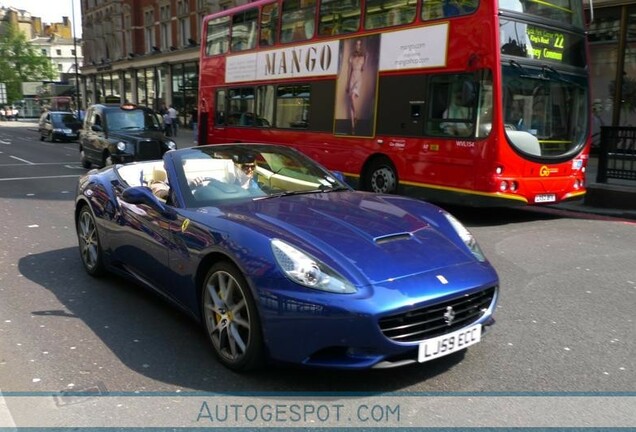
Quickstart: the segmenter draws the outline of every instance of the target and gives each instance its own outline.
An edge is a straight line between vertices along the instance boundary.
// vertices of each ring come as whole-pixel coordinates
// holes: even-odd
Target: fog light
[[[504,180],[500,182],[499,189],[501,192],[505,192],[508,188],[508,182]]]

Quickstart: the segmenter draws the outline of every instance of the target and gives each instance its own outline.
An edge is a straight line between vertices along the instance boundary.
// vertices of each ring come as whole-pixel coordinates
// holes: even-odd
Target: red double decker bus
[[[584,14],[579,0],[262,0],[205,17],[200,60],[199,143],[244,142],[278,143],[293,146],[329,168],[344,173],[351,183],[364,190],[419,196],[441,202],[500,206],[553,203],[582,196],[585,192],[585,174],[590,144],[590,111]]]

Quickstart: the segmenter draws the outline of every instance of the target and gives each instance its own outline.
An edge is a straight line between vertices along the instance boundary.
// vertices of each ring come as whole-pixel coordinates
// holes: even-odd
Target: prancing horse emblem
[[[453,310],[452,306],[447,306],[446,311],[443,316],[446,324],[449,326],[451,326],[454,320],[456,315],[454,310]]]

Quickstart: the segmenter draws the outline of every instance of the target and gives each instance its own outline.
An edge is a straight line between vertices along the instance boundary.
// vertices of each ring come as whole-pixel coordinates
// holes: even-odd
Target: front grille
[[[136,156],[136,160],[141,160],[162,159],[162,144],[160,141],[152,140],[146,141],[140,141],[137,143]]]
[[[482,317],[494,300],[496,288],[492,287],[485,290],[468,295],[459,297],[440,303],[380,319],[379,324],[382,333],[388,338],[398,342],[412,342],[424,340],[454,331],[472,324]],[[445,316],[451,307],[454,314],[454,318],[449,325]]]

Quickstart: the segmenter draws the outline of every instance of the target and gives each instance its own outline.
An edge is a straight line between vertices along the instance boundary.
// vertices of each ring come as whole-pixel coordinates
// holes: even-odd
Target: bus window
[[[281,27],[281,41],[285,43],[292,42],[302,41],[310,39],[314,34],[314,22],[316,14],[316,4],[315,0],[283,0]]]
[[[274,45],[277,41],[278,6],[278,3],[272,3],[263,6],[261,12],[260,46],[269,46]]]
[[[473,12],[477,9],[480,0],[423,0],[422,9],[422,20],[430,20],[435,19],[469,14]]]
[[[435,136],[449,136],[469,138],[474,136],[474,113],[477,100],[477,92],[478,84],[473,81],[472,75],[466,74],[458,74],[456,75],[441,75],[432,77],[429,89],[429,97],[430,101],[426,129],[427,134]]]
[[[270,85],[265,86],[261,86],[256,89],[256,101],[257,105],[256,114],[256,126],[263,127],[268,127],[273,124],[274,110],[274,103],[275,97],[274,86]]]
[[[222,54],[228,52],[230,28],[228,16],[209,21],[207,26],[206,47],[205,51],[207,56]]]
[[[325,36],[350,33],[358,30],[360,23],[360,5],[359,1],[353,0],[323,0],[320,5],[319,24],[319,28],[318,32],[320,36]]]
[[[255,48],[257,40],[257,32],[258,8],[253,8],[242,12],[235,13],[232,18],[232,24],[231,47],[232,51],[242,51]]]
[[[276,111],[276,126],[280,128],[292,128],[307,129],[309,124],[310,94],[310,85],[287,85],[285,86],[279,86],[277,90]]]
[[[553,0],[549,1],[533,0],[500,0],[499,7],[508,10],[538,17],[545,18],[563,23],[567,23],[582,28],[583,26],[583,17],[582,2],[578,0]]]
[[[416,14],[416,0],[399,1],[391,0],[367,0],[365,14],[365,29],[374,29],[394,26],[406,24],[413,22]]]
[[[228,89],[228,102],[229,106],[227,120],[227,125],[238,126],[255,126],[256,124],[254,111],[255,111],[254,89],[250,87],[243,88]]]
[[[215,114],[215,124],[223,127],[226,123],[226,90],[220,90],[216,92],[215,107],[216,107]]]

